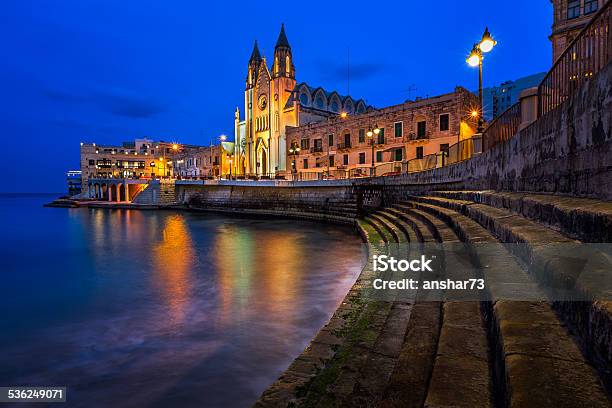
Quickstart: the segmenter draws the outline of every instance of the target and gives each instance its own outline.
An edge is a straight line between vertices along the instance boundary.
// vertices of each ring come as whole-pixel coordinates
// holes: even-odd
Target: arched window
[[[325,102],[322,96],[319,94],[316,98],[315,104],[317,108],[322,109],[326,108],[325,107]]]
[[[331,105],[331,111],[336,113],[339,112],[339,106],[336,100],[334,100]]]
[[[307,93],[301,93],[300,96],[300,101],[301,105],[305,106],[309,106],[309,98]]]
[[[285,59],[286,59],[285,64],[286,73],[289,74],[290,72],[290,58],[288,54]]]

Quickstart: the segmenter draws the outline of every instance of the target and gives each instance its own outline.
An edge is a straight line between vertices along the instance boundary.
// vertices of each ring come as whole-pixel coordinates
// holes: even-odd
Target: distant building
[[[336,116],[321,122],[287,128],[287,144],[297,154],[289,156],[289,165],[297,173],[324,173],[329,168],[331,175],[335,170],[350,171],[356,174],[368,175],[372,166],[384,166],[391,172],[402,170],[402,164],[412,159],[421,159],[428,155],[445,151],[451,146],[474,135],[476,123],[470,114],[478,105],[478,99],[474,94],[463,88],[457,87],[454,92],[413,102],[409,101],[402,104],[344,117]],[[368,129],[377,126],[381,132],[372,139],[367,136]],[[372,159],[372,141],[374,145],[374,156]]]
[[[175,175],[184,178],[213,178],[221,175],[225,177],[230,174],[235,175],[235,169],[233,165],[234,142],[222,142],[221,144],[204,147],[193,147],[189,149],[185,149],[175,157]]]
[[[485,119],[489,121],[495,119],[519,100],[520,93],[524,90],[533,87],[538,86],[544,78],[547,73],[540,73],[525,77],[512,81],[503,82],[500,86],[487,88],[483,89],[483,95],[484,115]]]
[[[554,19],[551,36],[549,37],[552,43],[553,58],[554,63],[580,31],[586,26],[593,16],[608,0],[550,0],[553,4],[554,14]]]
[[[81,176],[82,172],[77,170],[72,170],[67,172],[67,183],[68,195],[73,196],[81,193],[82,189],[82,183]]]

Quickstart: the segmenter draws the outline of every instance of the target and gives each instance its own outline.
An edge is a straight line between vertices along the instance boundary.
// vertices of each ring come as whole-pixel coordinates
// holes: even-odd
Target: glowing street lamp
[[[370,139],[371,145],[371,167],[370,174],[373,178],[375,171],[375,142],[374,137],[379,135],[381,130],[380,129],[376,124],[373,128],[369,128],[366,134],[369,139]]]
[[[300,147],[293,143],[289,149],[289,155],[292,156],[292,172],[293,174],[297,173],[296,161],[295,156],[299,155],[300,150],[301,151]]]
[[[491,35],[487,26],[480,42],[475,44],[474,45],[466,61],[470,67],[479,67],[479,95],[480,113],[484,112],[483,99],[483,62],[484,54],[490,52],[494,48],[497,43]],[[482,114],[480,114],[478,120],[478,132],[483,133],[483,121]],[[472,116],[475,117],[475,116],[472,111]]]

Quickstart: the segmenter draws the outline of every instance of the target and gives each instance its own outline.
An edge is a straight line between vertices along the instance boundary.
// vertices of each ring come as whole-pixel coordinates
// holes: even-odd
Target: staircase
[[[572,245],[584,242],[611,242],[612,203],[546,195],[466,191],[462,192],[438,192],[425,196],[414,197],[373,213],[358,221],[358,229],[373,251],[390,251],[398,243],[414,251],[427,244],[453,243],[463,249],[440,261],[451,262],[453,256],[469,259],[473,266],[493,278],[497,275],[521,288],[525,301],[505,297],[500,285],[487,285],[487,299],[482,301],[441,300],[381,301],[364,298],[362,289],[370,285],[373,273],[369,266],[365,269],[328,324],[317,335],[310,346],[262,396],[255,406],[430,407],[610,407],[609,392],[612,388],[612,302],[600,301],[564,302],[551,296],[550,282],[564,283],[571,272],[569,267],[549,256],[552,244]],[[497,251],[482,250],[483,244],[516,243],[526,250],[517,251],[500,245]],[[610,274],[612,264],[605,254],[595,256],[602,265],[601,273]],[[587,294],[596,290],[585,278],[581,291]]]

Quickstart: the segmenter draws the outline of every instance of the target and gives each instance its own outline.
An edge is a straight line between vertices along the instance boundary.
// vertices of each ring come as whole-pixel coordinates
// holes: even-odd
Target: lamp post
[[[487,27],[479,43],[475,43],[471,52],[466,61],[472,67],[479,67],[479,105],[480,111],[478,121],[478,133],[483,133],[483,116],[484,112],[483,99],[483,62],[484,54],[490,52],[497,43],[491,35]]]
[[[219,136],[220,146],[219,155],[220,161],[220,165],[219,178],[221,181],[223,174],[223,159],[224,153],[223,142],[225,142],[227,138],[224,134]]]
[[[368,139],[369,138],[370,138],[371,146],[371,165],[370,176],[373,177],[375,172],[375,142],[374,137],[379,135],[380,131],[380,129],[376,124],[373,129],[370,127],[367,132]]]
[[[295,176],[297,172],[295,157],[298,155],[301,150],[294,142],[289,149],[289,153],[292,158],[292,163],[291,161],[292,169],[292,174],[295,179]]]

